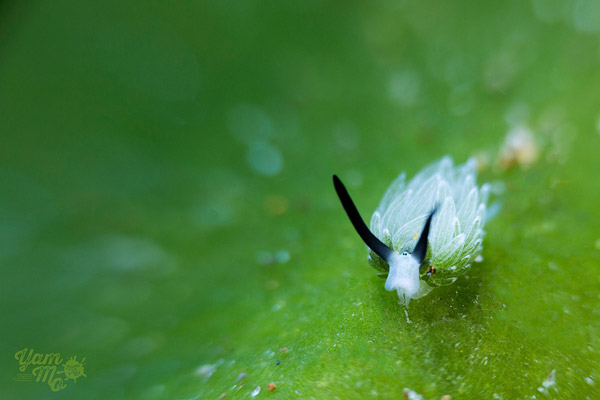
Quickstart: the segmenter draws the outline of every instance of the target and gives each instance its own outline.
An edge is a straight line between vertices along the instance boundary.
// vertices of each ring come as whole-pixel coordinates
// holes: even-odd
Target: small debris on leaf
[[[269,215],[274,216],[280,216],[284,214],[288,211],[289,206],[288,205],[288,200],[284,196],[278,195],[272,195],[265,198],[264,205],[266,210]]]
[[[247,374],[243,373],[240,373],[237,378],[236,381],[238,381],[238,382],[243,380],[247,378]]]
[[[542,382],[542,386],[547,389],[548,388],[556,384],[556,369],[553,369],[545,380]]]
[[[535,163],[539,155],[539,147],[533,134],[528,128],[520,126],[512,129],[507,135],[504,143],[500,151],[498,162],[502,169],[508,169],[516,167],[527,167]]]
[[[201,366],[196,369],[196,375],[203,376],[201,377],[209,378],[216,370],[216,365],[206,364]]]
[[[411,400],[423,400],[423,396],[420,395],[411,389],[405,388],[403,390],[403,397],[408,399]]]

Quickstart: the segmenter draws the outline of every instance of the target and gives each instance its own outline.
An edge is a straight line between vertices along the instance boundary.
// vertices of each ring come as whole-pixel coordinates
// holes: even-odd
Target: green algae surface
[[[422,398],[485,399],[595,399],[600,397],[600,200],[599,165],[600,10],[590,1],[552,2],[534,0],[497,3],[381,1],[368,3],[195,1],[164,4],[111,1],[93,5],[70,1],[7,2],[0,7],[0,111],[0,243],[2,330],[0,344],[3,399],[219,399],[255,398],[306,399]],[[476,155],[482,164],[478,183],[493,182],[500,211],[487,225],[482,260],[450,286],[438,288],[404,309],[367,262],[367,251],[344,214],[330,182],[334,172],[344,180],[364,217],[368,219],[391,181],[403,170],[410,176],[447,153],[458,163]],[[17,353],[25,348],[84,361],[85,376],[65,381],[66,387],[54,392],[48,383],[23,380],[35,364],[20,372]],[[534,156],[523,165],[501,152],[507,134],[522,131],[534,138]]]

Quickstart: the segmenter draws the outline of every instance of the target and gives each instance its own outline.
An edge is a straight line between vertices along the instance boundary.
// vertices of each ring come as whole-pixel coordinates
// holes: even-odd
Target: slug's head
[[[419,267],[423,262],[427,251],[428,237],[432,218],[438,208],[436,206],[429,215],[417,244],[411,254],[406,252],[399,254],[380,241],[367,227],[343,184],[336,175],[332,175],[335,189],[346,212],[351,222],[359,235],[368,247],[386,262],[390,266],[389,271],[385,286],[386,290],[391,291],[396,290],[400,299],[408,302],[411,298],[420,297],[425,294],[423,290],[429,287],[427,286],[420,288],[419,271]]]
[[[385,289],[389,291],[397,291],[398,298],[408,300],[415,297],[420,288],[419,265],[415,259],[409,254],[405,252],[401,254],[393,253],[388,262],[390,269],[385,284]]]

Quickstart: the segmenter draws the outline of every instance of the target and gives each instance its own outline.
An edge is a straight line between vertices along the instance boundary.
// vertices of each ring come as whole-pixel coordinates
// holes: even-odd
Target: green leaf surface
[[[140,4],[126,1],[87,3],[68,1],[3,2],[0,17],[0,266],[2,399],[214,399],[248,399],[259,385],[258,399],[400,399],[406,388],[427,399],[600,399],[600,196],[599,165],[600,67],[597,8],[584,0],[556,7],[539,0],[494,2],[382,1],[364,3],[196,1]],[[483,164],[477,183],[491,182],[490,204],[500,201],[500,212],[485,224],[482,258],[449,286],[440,287],[404,308],[369,264],[366,248],[348,221],[330,182],[333,172],[342,178],[367,222],[393,180],[404,170],[409,178],[447,153],[459,164],[474,156]],[[56,393],[45,383],[16,381],[20,367],[13,355],[24,348],[84,359],[85,374]],[[501,149],[509,131],[531,130],[535,145],[508,156]],[[527,166],[519,165],[518,157],[531,157]]]

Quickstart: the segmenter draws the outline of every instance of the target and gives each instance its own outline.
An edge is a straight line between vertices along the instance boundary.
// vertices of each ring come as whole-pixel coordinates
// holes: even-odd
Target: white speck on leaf
[[[594,386],[595,385],[595,381],[593,380],[589,377],[584,377],[584,379],[590,386]]]
[[[196,374],[203,377],[208,378],[216,371],[216,365],[206,364],[201,366],[196,369]]]
[[[553,369],[549,374],[546,379],[542,382],[542,386],[538,388],[538,391],[542,393],[546,393],[548,388],[553,387],[556,383],[556,369]]]
[[[403,389],[404,396],[410,400],[422,400],[423,398],[424,397],[420,395],[414,391],[410,389],[406,388]]]

